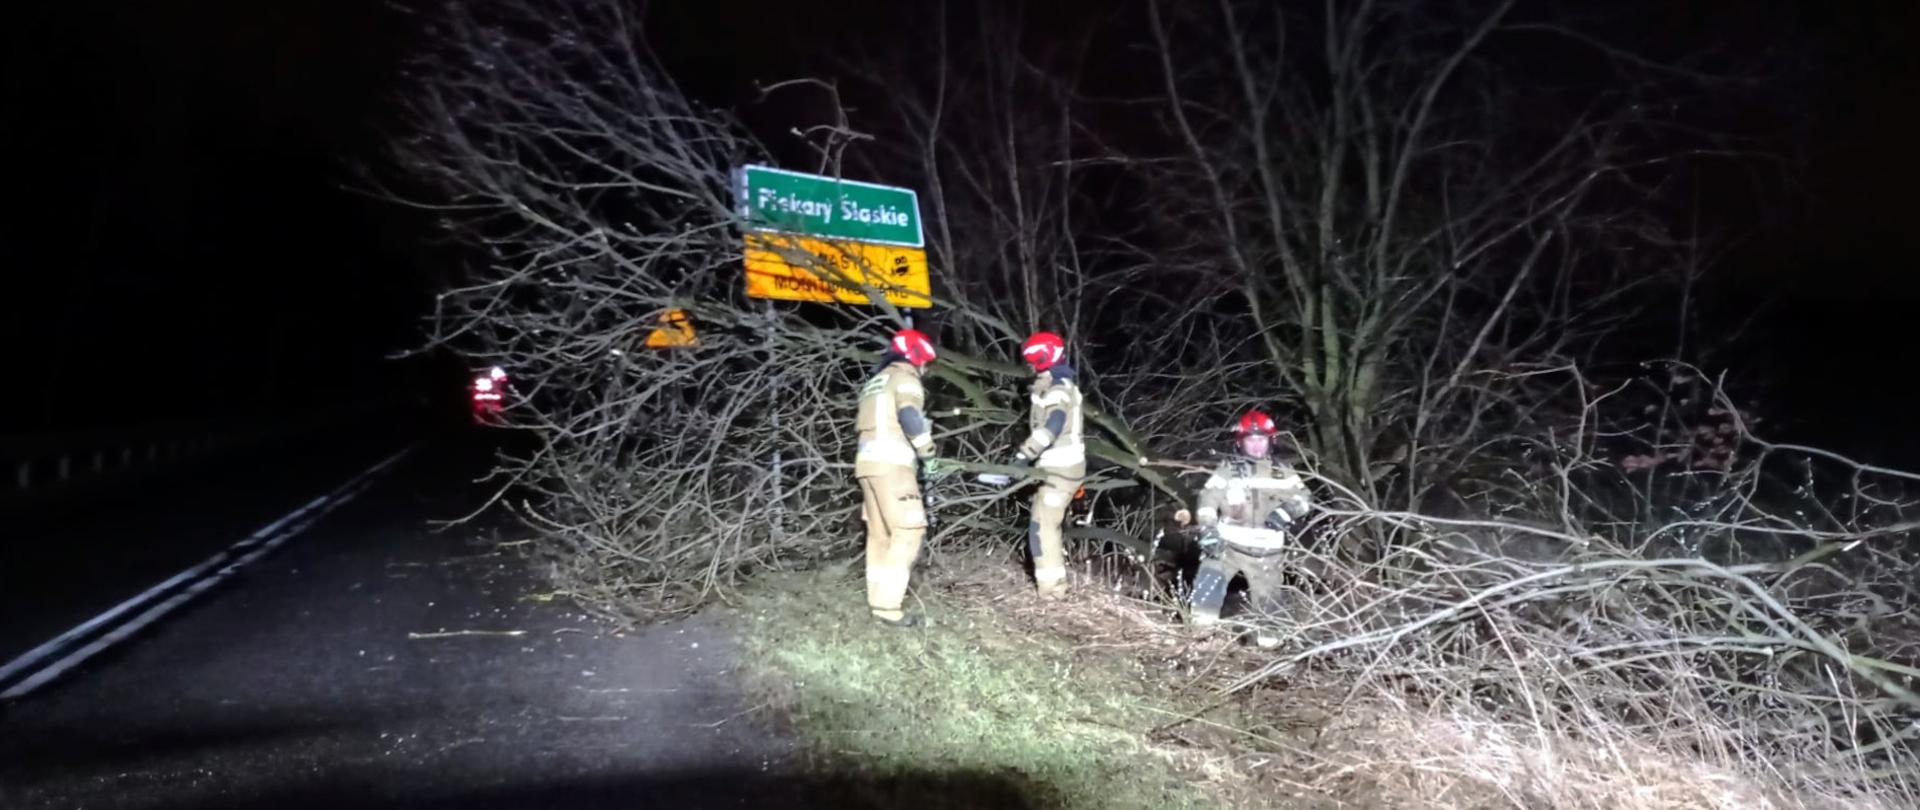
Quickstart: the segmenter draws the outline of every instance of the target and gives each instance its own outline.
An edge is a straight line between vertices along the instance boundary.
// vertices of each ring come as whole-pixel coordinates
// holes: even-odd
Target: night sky
[[[371,158],[389,130],[394,74],[418,21],[386,3],[355,0],[212,1],[190,4],[68,3],[15,13],[6,28],[6,103],[0,139],[10,160],[9,215],[0,221],[6,283],[0,287],[0,336],[11,350],[0,436],[255,412],[388,389],[397,375],[385,355],[417,343],[416,323],[443,268],[420,249],[421,217],[345,191],[353,162]],[[1780,53],[1777,98],[1799,112],[1787,121],[1799,153],[1777,197],[1755,202],[1736,177],[1702,195],[1707,204],[1767,223],[1730,258],[1708,303],[1721,319],[1772,299],[1779,308],[1761,326],[1744,358],[1779,387],[1778,401],[1812,436],[1892,459],[1919,456],[1903,391],[1913,310],[1920,297],[1909,244],[1920,172],[1913,156],[1916,14],[1911,3],[1646,3],[1643,37],[1650,47],[1685,49],[1689,37],[1716,37],[1763,54]],[[914,3],[835,3],[845,16],[830,24],[802,12],[758,13],[744,0],[652,4],[665,59],[687,89],[708,103],[743,109],[755,123],[779,113],[749,106],[752,83],[827,68],[820,45],[863,38],[881,42]],[[1075,16],[1055,9],[1041,28]]]
[[[5,151],[11,157],[10,214],[0,226],[6,272],[0,328],[13,352],[3,434],[224,416],[344,396],[382,386],[383,353],[406,346],[407,314],[421,307],[404,224],[394,213],[340,191],[347,159],[378,143],[379,100],[400,42],[376,4],[348,2],[222,2],[183,5],[78,3],[37,10],[8,25]]]

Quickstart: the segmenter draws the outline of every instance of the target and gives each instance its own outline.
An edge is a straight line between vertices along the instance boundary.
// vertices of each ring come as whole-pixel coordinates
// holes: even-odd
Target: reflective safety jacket
[[[855,476],[862,477],[892,473],[902,467],[913,468],[918,460],[933,457],[932,426],[924,408],[924,391],[918,369],[903,359],[889,363],[865,383],[861,392],[857,415],[858,447],[855,460]]]
[[[1265,550],[1284,546],[1287,539],[1286,526],[1306,516],[1310,506],[1310,493],[1297,473],[1285,464],[1276,464],[1270,459],[1237,458],[1222,463],[1206,480],[1198,500],[1197,523],[1201,526],[1215,528],[1223,539],[1234,545]]]
[[[1071,368],[1063,364],[1057,364],[1036,376],[1030,392],[1031,406],[1029,425],[1030,433],[1017,454],[1022,460],[1033,459],[1038,468],[1072,477],[1085,476],[1085,455],[1082,397]]]

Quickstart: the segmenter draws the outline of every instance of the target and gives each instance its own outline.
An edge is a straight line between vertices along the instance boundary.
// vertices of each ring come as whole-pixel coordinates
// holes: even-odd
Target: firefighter
[[[932,341],[918,330],[904,329],[894,334],[882,365],[861,389],[857,418],[858,446],[854,472],[860,487],[867,533],[866,556],[867,599],[871,614],[882,623],[909,628],[920,623],[920,617],[902,611],[912,567],[920,551],[928,521],[915,472],[916,464],[924,462],[929,479],[945,474],[934,454],[931,424],[925,408],[921,377],[924,366],[936,357]]]
[[[1269,457],[1277,429],[1271,416],[1259,410],[1249,410],[1234,427],[1240,456],[1224,462],[1209,476],[1199,496],[1197,521],[1202,530],[1203,561],[1195,577],[1191,601],[1193,623],[1202,626],[1217,624],[1228,586],[1236,574],[1245,576],[1250,604],[1261,614],[1278,610],[1285,551],[1290,547],[1289,528],[1307,515],[1311,497],[1300,477],[1287,465]],[[1265,649],[1277,646],[1280,639],[1264,628],[1256,630],[1256,643]],[[1175,514],[1176,521],[1184,525],[1192,518],[1184,509]]]
[[[1022,357],[1036,374],[1030,393],[1029,434],[1014,456],[1014,465],[1032,464],[1042,481],[1032,497],[1027,535],[1037,591],[1047,599],[1063,598],[1066,591],[1066,572],[1062,532],[1067,510],[1085,477],[1082,400],[1073,368],[1064,362],[1065,342],[1059,335],[1045,331],[1032,334],[1022,346]],[[987,483],[1008,483],[1008,477],[989,474],[978,477]]]

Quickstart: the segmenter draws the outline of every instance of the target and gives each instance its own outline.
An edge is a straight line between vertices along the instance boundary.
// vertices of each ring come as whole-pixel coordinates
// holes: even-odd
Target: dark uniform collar
[[[907,358],[893,351],[888,351],[872,371],[870,376],[876,376],[884,371],[889,367],[897,363],[905,365],[907,369],[917,375],[920,373],[920,369],[912,364]]]

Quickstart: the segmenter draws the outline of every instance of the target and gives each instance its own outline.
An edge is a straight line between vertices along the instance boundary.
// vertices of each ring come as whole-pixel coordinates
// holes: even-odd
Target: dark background
[[[410,264],[411,223],[390,209],[343,192],[345,161],[379,144],[380,98],[406,38],[379,3],[214,1],[182,4],[80,2],[13,11],[7,25],[4,141],[11,213],[1,220],[0,336],[9,350],[0,435],[258,412],[361,394],[389,386],[395,369],[381,358],[416,341],[407,333],[424,302],[419,269]]]
[[[12,10],[5,31],[4,115],[0,119],[10,212],[0,219],[0,341],[8,348],[0,436],[269,411],[416,385],[457,395],[461,370],[449,358],[430,359],[431,375],[389,357],[414,345],[440,269],[422,246],[423,216],[346,191],[354,162],[373,158],[393,126],[395,76],[422,17],[391,3],[360,0],[209,1],[188,4],[64,3]],[[1908,416],[1909,318],[1920,293],[1910,258],[1916,75],[1914,3],[1650,3],[1614,23],[1611,34],[1657,52],[1684,52],[1695,41],[1733,47],[1777,64],[1767,94],[1791,115],[1767,120],[1791,144],[1780,193],[1761,200],[1739,176],[1702,190],[1702,206],[1755,226],[1704,293],[1714,330],[1770,305],[1736,356],[1751,377],[1774,386],[1773,402],[1798,438],[1827,442],[1884,462],[1920,459]],[[737,0],[656,4],[650,12],[663,59],[696,98],[743,111],[750,121],[776,119],[787,110],[754,104],[753,83],[834,68],[822,54],[847,41],[886,43],[919,4],[834,2],[831,15]],[[1070,26],[1077,16],[1050,5],[1035,27]],[[1088,14],[1086,24],[1125,24]]]

